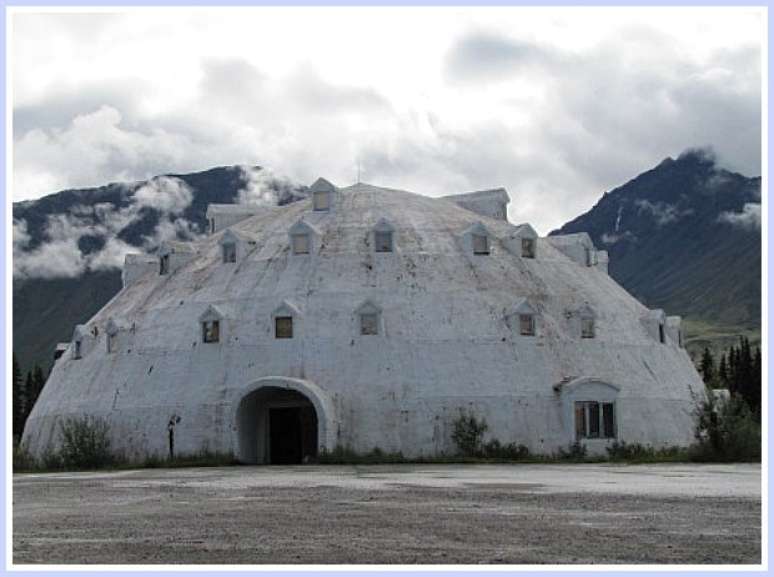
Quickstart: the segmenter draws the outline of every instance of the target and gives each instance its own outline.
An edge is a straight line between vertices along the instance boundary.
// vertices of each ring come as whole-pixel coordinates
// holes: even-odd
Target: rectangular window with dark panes
[[[211,321],[206,321],[202,323],[202,339],[204,343],[214,343],[219,342],[219,320],[213,320]]]
[[[275,318],[275,338],[280,339],[288,339],[293,338],[293,318],[289,316],[279,316]]]
[[[574,408],[575,416],[575,422],[576,440],[600,438],[616,438],[614,403],[610,402],[582,401],[577,401]]]

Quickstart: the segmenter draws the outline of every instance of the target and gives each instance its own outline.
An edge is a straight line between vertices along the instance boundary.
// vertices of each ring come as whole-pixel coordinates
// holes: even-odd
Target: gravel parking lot
[[[583,464],[575,465],[415,465],[249,467],[140,470],[101,473],[35,474],[13,475],[13,563],[86,564],[329,564],[333,563],[406,564],[684,563],[757,564],[761,559],[761,472],[760,465],[631,465]]]

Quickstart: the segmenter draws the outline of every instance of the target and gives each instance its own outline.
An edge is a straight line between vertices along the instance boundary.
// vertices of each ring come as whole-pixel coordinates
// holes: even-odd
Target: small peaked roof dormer
[[[108,335],[114,335],[125,328],[124,324],[112,317],[108,321],[105,327],[105,330]]]
[[[439,198],[445,201],[450,201],[465,209],[480,215],[504,221],[507,221],[507,206],[510,202],[510,198],[507,192],[504,188],[492,189],[444,196]]]
[[[309,194],[316,192],[334,192],[338,189],[330,182],[324,178],[320,177],[309,187]]]
[[[301,312],[299,308],[292,302],[288,300],[283,300],[278,307],[276,307],[272,313],[272,318],[279,317],[288,316],[297,318],[301,316]]]
[[[288,231],[289,235],[306,234],[310,234],[320,236],[320,231],[316,227],[303,219],[301,219],[293,224]]]
[[[491,241],[493,237],[487,228],[480,221],[473,224],[463,231],[462,236],[462,241],[466,252],[473,254],[490,254],[491,250]],[[483,241],[479,240],[481,236],[485,239]]]
[[[204,322],[219,321],[223,319],[223,314],[221,310],[217,306],[213,305],[208,305],[204,312],[199,316],[199,322]]]
[[[362,314],[378,314],[382,312],[382,309],[372,301],[369,299],[360,304],[355,310],[355,313],[359,315]]]
[[[257,239],[252,235],[244,231],[230,229],[226,229],[218,242],[222,250],[224,246],[231,245],[235,247],[234,257],[236,262],[240,261],[243,257],[251,252],[257,245]]]
[[[73,333],[72,340],[75,341],[83,339],[85,337],[91,337],[92,335],[87,326],[82,324],[80,324],[75,326]]]
[[[582,318],[596,318],[597,315],[595,311],[588,303],[584,303],[582,306],[577,309],[577,315]]]
[[[531,304],[527,298],[522,298],[515,303],[508,311],[508,315],[534,315],[538,314],[537,309]]]
[[[318,211],[328,211],[332,209],[334,204],[334,195],[337,190],[335,186],[328,181],[322,178],[318,178],[312,185],[309,190],[309,193],[312,198],[312,202],[313,210]]]
[[[373,227],[372,231],[381,232],[394,232],[395,228],[386,218],[382,217],[377,222]]]

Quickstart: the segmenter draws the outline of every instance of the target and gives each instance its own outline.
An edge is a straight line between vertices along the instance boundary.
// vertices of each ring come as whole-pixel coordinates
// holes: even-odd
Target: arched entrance
[[[327,396],[314,384],[303,380],[277,377],[269,377],[253,383],[245,389],[235,408],[236,455],[241,462],[255,464],[295,464],[307,462],[315,459],[320,449],[332,447],[330,436],[333,431],[332,406]]]

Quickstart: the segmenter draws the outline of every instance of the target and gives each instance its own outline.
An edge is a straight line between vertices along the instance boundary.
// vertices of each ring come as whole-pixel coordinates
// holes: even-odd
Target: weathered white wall
[[[114,446],[131,457],[167,453],[167,422],[172,414],[181,416],[174,435],[178,453],[202,450],[240,451],[236,409],[253,384],[266,377],[292,379],[308,389],[327,429],[319,438],[323,446],[348,445],[361,452],[377,447],[411,456],[454,451],[450,431],[460,409],[470,409],[489,422],[488,438],[526,444],[533,452],[550,452],[574,442],[574,430],[559,383],[585,376],[617,387],[618,439],[657,445],[690,443],[693,435],[693,408],[704,387],[686,352],[672,338],[660,345],[641,320],[648,311],[600,269],[579,264],[545,239],[538,239],[537,259],[521,259],[500,243],[513,232],[513,224],[476,215],[449,202],[362,184],[340,190],[331,213],[312,212],[310,200],[273,208],[234,226],[257,237],[256,247],[236,264],[222,264],[218,233],[197,244],[196,255],[169,276],[150,271],[123,290],[86,325],[101,327],[97,341],[79,361],[66,354],[58,360],[25,429],[24,440],[35,455],[57,442],[56,421],[70,415],[98,414],[111,420]],[[521,336],[506,325],[505,314],[524,297],[539,312],[537,337]],[[290,255],[287,230],[302,217],[321,233],[314,255]],[[460,235],[479,219],[494,236],[492,256],[475,256],[461,246]],[[273,337],[272,313],[287,300],[300,310],[292,339],[278,340]],[[355,310],[368,299],[381,309],[382,334],[359,336]],[[221,343],[202,343],[199,318],[211,303],[222,312]],[[394,228],[395,253],[374,253],[370,239],[374,224],[385,217]],[[586,305],[595,311],[596,339],[579,339],[574,313]],[[103,327],[112,317],[135,329],[121,332],[119,352],[107,354]]]

